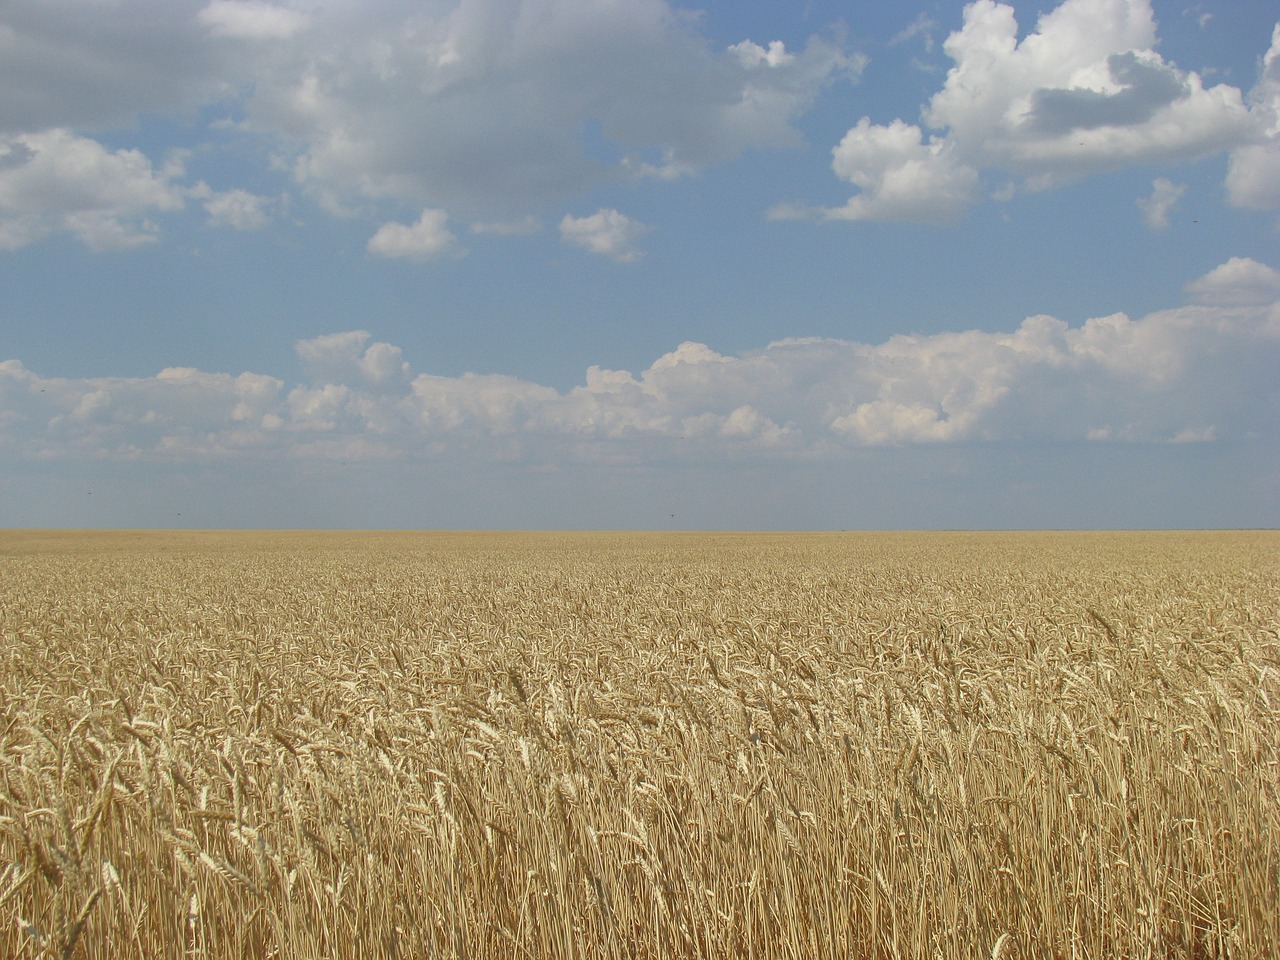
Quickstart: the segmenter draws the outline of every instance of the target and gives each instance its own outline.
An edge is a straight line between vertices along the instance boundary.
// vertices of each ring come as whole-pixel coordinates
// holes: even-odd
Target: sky
[[[1019,1],[700,0],[6,0],[0,4],[0,527],[646,529],[1226,528],[1280,526],[1280,24],[1272,1],[1105,0]]]

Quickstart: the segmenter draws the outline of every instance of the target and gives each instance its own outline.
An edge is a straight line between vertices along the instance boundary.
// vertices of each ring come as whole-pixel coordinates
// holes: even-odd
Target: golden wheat
[[[0,956],[113,958],[775,958],[1268,957],[1280,953],[1280,538],[1275,534],[903,534],[889,535],[5,533],[0,545]]]

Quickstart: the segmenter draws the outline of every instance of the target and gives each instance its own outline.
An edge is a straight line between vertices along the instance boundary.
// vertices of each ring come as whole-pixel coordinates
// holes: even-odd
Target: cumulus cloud
[[[207,459],[269,452],[273,445],[269,436],[284,383],[276,378],[249,373],[236,376],[187,368],[168,368],[149,378],[106,378],[72,379],[40,377],[15,360],[0,364],[0,448],[11,455],[38,460],[109,456],[120,459]]]
[[[793,64],[796,59],[795,54],[787,51],[783,41],[773,41],[766,47],[749,40],[728,47],[730,52],[737,55],[739,62],[748,69],[763,67],[777,68]]]
[[[853,184],[861,190],[842,207],[810,210],[792,205],[776,206],[769,214],[774,219],[806,217],[812,215],[835,220],[899,220],[925,222],[948,222],[957,218],[973,201],[978,184],[978,172],[958,160],[951,142],[935,137],[924,143],[921,128],[896,120],[886,126],[873,124],[866,116],[848,132],[833,151],[833,169],[840,178]]]
[[[1149,197],[1139,198],[1136,202],[1147,226],[1155,231],[1169,227],[1169,215],[1181,200],[1185,193],[1185,185],[1174,183],[1166,178],[1156,178],[1152,184],[1152,192]]]
[[[1256,119],[1258,130],[1257,142],[1244,145],[1232,151],[1226,183],[1229,200],[1237,206],[1258,209],[1280,209],[1280,22],[1272,33],[1271,44],[1263,60],[1261,76],[1250,95],[1253,115]]]
[[[644,256],[635,246],[636,241],[648,228],[616,210],[602,208],[595,213],[584,217],[564,216],[559,225],[560,236],[565,242],[621,263],[634,262]]]
[[[1206,88],[1197,73],[1178,70],[1155,52],[1156,26],[1148,0],[1068,0],[1039,19],[1035,30],[1018,42],[1018,28],[1012,7],[984,0],[965,8],[964,26],[946,40],[945,50],[955,63],[941,91],[932,98],[924,114],[931,127],[945,128],[967,150],[982,160],[1044,182],[1065,179],[1134,162],[1172,162],[1211,154],[1249,138],[1252,125],[1238,89],[1224,85]]]
[[[717,51],[696,32],[694,19],[673,9],[667,0],[561,0],[504,0],[492,3],[449,2],[414,6],[384,2],[348,8],[333,5],[314,17],[296,50],[282,46],[263,52],[245,102],[246,128],[284,136],[293,148],[292,171],[298,183],[337,204],[344,198],[389,198],[420,205],[441,206],[481,220],[524,216],[607,179],[628,176],[678,177],[736,157],[745,149],[794,145],[800,140],[793,123],[835,77],[856,77],[863,63],[833,42],[816,37],[800,50],[746,41]],[[583,128],[590,127],[607,149],[584,150]]]
[[[1265,264],[1237,257],[1188,285],[1195,303],[1134,319],[1122,314],[1093,318],[1077,326],[1049,316],[1031,316],[1011,331],[963,331],[893,338],[878,344],[828,339],[789,339],[734,356],[688,341],[636,373],[592,366],[582,384],[565,392],[514,376],[413,374],[400,349],[357,329],[300,341],[295,345],[308,379],[289,387],[282,378],[249,373],[233,375],[173,367],[149,378],[47,379],[11,359],[0,364],[0,448],[8,458],[98,457],[136,459],[363,456],[429,458],[464,450],[487,456],[551,461],[700,456],[823,460],[860,447],[1000,442],[1216,443],[1280,439],[1272,414],[1280,400],[1280,273]]]
[[[331,211],[366,213],[387,200],[418,210],[443,210],[483,225],[517,225],[602,183],[641,177],[675,179],[736,158],[745,150],[796,146],[802,139],[795,123],[824,88],[840,78],[856,80],[866,60],[833,37],[816,36],[798,47],[764,37],[714,46],[699,32],[698,18],[667,0],[527,0],[336,3],[302,3],[291,0],[128,0],[83,4],[14,0],[0,6],[0,137],[47,136],[46,130],[93,131],[131,128],[147,117],[221,115],[221,135],[254,138],[274,167]],[[84,217],[79,234],[99,245],[126,245],[156,234],[136,220]],[[245,194],[205,198],[214,226],[259,226],[266,208]],[[391,225],[374,247],[390,256],[436,254],[429,223],[401,229]],[[49,230],[45,225],[9,221],[1,230],[8,248]]]
[[[294,346],[307,374],[315,381],[329,381],[367,386],[383,386],[406,382],[410,374],[409,364],[405,362],[400,348],[384,342],[370,342],[371,333],[361,330],[336,333],[298,341]]]
[[[833,81],[858,79],[867,60],[830,35],[795,46],[763,37],[714,46],[699,32],[697,18],[668,0],[506,0],[412,4],[383,0],[361,4],[239,0],[128,0],[72,5],[10,0],[0,14],[0,136],[41,136],[49,131],[122,129],[145,118],[210,107],[228,117],[224,130],[261,138],[275,165],[330,210],[366,212],[387,199],[415,210],[443,209],[485,227],[517,224],[604,182],[640,177],[675,180],[751,150],[800,144],[797,121]],[[1229,151],[1228,196],[1237,206],[1279,208],[1280,32],[1273,37],[1260,77],[1246,99],[1235,86],[1215,85],[1161,57],[1150,0],[1065,0],[1025,30],[1008,4],[976,0],[944,45],[953,66],[918,118],[856,123],[833,150],[833,172],[858,191],[849,203],[825,209],[798,203],[775,208],[774,215],[830,219],[949,221],[981,197],[984,174],[1021,189],[1038,189],[1131,164],[1170,164]],[[156,230],[140,219],[84,214],[75,220],[85,241],[109,247],[145,242]],[[219,199],[214,225],[258,224],[264,209]],[[8,220],[0,232],[9,248],[49,231],[46,222]],[[930,37],[937,24],[922,16],[891,41]]]
[[[158,169],[138,150],[108,150],[98,142],[60,128],[36,133],[0,138],[0,249],[16,249],[57,233],[69,233],[95,251],[119,250],[154,241],[160,229],[149,217],[182,209],[185,202],[184,190],[175,182],[184,172],[176,161]]]
[[[448,254],[459,254],[463,252],[459,246],[456,237],[447,227],[448,213],[439,209],[424,209],[416,224],[410,225],[392,222],[383,225],[369,241],[367,247],[370,252],[384,257],[423,260],[432,259]]]
[[[955,217],[978,198],[979,177],[984,171],[1013,178],[1014,189],[1042,190],[1085,176],[1136,164],[1172,164],[1233,150],[1228,187],[1236,203],[1248,206],[1270,205],[1276,182],[1273,159],[1276,93],[1274,43],[1249,107],[1238,88],[1223,84],[1208,87],[1197,73],[1180,69],[1156,53],[1156,27],[1149,0],[1067,0],[1040,17],[1034,29],[1021,38],[1013,7],[990,0],[976,0],[965,7],[962,28],[949,36],[943,47],[953,63],[943,85],[922,109],[925,130],[901,120],[878,125],[863,117],[833,151],[833,171],[860,190],[844,208],[814,210],[797,205],[778,208],[775,215],[862,219],[944,220]]]
[[[1280,273],[1268,266],[1250,258],[1234,257],[1187,286],[1187,290],[1195,302],[1210,305],[1233,306],[1263,306],[1280,301]]]

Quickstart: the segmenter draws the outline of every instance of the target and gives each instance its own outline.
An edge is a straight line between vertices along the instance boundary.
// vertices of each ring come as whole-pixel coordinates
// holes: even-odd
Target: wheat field
[[[110,533],[4,531],[0,546],[0,956],[16,958],[468,958],[1258,958],[1280,956],[1280,536],[1274,533],[786,534]]]

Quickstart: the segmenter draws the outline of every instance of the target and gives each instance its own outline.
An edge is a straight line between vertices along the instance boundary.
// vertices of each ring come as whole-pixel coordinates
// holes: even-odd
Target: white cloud
[[[887,400],[875,400],[860,404],[853,410],[831,420],[831,428],[835,431],[869,445],[897,444],[913,442],[931,442],[961,437],[971,424],[971,418],[947,419],[934,407],[924,403],[903,403]]]
[[[299,386],[290,391],[287,400],[290,424],[303,430],[327,432],[337,429],[341,421],[346,427],[359,429],[358,412],[355,406],[353,393],[350,387],[338,384],[327,384],[314,388]]]
[[[289,39],[306,27],[308,19],[305,15],[288,8],[256,0],[214,0],[199,12],[198,21],[207,27],[214,36],[255,41]]]
[[[107,456],[119,459],[205,459],[268,453],[272,445],[264,430],[264,422],[278,406],[282,381],[248,372],[237,376],[171,367],[150,378],[93,378],[80,380],[39,377],[16,362],[0,363],[0,448],[33,460]]]
[[[613,209],[602,209],[586,217],[564,216],[559,225],[560,234],[564,241],[594,254],[605,256],[618,262],[635,262],[644,255],[635,247],[635,242],[649,228]]]
[[[918,36],[922,36],[925,52],[932,53],[934,46],[933,32],[939,27],[938,22],[921,11],[910,24],[889,40],[889,45],[894,46],[908,41]]]
[[[363,329],[326,335],[298,341],[294,348],[304,364],[304,369],[313,380],[352,383],[363,386],[384,386],[407,382],[410,375],[410,368],[399,347],[381,341],[370,344],[371,334]]]
[[[848,132],[833,151],[833,169],[839,177],[854,184],[861,190],[842,207],[808,211],[791,206],[778,206],[769,214],[775,219],[814,215],[833,220],[899,220],[925,222],[948,222],[957,218],[973,201],[978,184],[977,171],[958,161],[950,142],[935,137],[925,144],[921,128],[896,120],[886,126],[872,124],[866,116]]]
[[[0,249],[15,249],[56,233],[69,233],[95,251],[124,249],[156,240],[159,230],[149,216],[179,210],[184,206],[184,192],[174,182],[183,172],[176,162],[157,170],[146,156],[136,150],[109,151],[97,142],[62,129],[0,138]]]
[[[1215,443],[1280,439],[1272,413],[1280,401],[1280,273],[1256,261],[1235,258],[1188,286],[1199,303],[1132,319],[1120,313],[1074,325],[1046,316],[1029,317],[1011,332],[970,331],[895,337],[877,344],[821,339],[789,339],[734,356],[688,341],[637,373],[591,367],[583,384],[565,392],[517,377],[413,375],[399,348],[354,330],[297,342],[296,347],[310,381],[287,387],[278,377],[170,368],[151,378],[44,379],[14,360],[0,363],[0,448],[7,458],[97,457],[135,459],[332,456],[441,457],[457,452],[529,462],[614,461],[687,456],[828,459],[860,447],[1001,442]]]
[[[249,128],[284,136],[296,146],[293,175],[320,196],[385,198],[445,208],[479,219],[517,218],[572,196],[589,186],[622,175],[680,176],[737,157],[744,149],[795,145],[800,139],[792,123],[836,76],[856,76],[863,61],[818,38],[799,51],[747,42],[716,52],[694,31],[693,19],[674,10],[666,0],[502,0],[492,3],[446,2],[411,7],[390,3],[325,8],[292,55],[280,49],[263,56],[246,104]],[[581,133],[589,125],[607,149],[585,151]]]
[[[1187,290],[1195,302],[1209,305],[1230,306],[1263,306],[1280,301],[1280,273],[1268,266],[1250,258],[1233,257],[1204,276],[1187,285]]]
[[[1280,209],[1280,23],[1276,24],[1272,35],[1271,44],[1263,60],[1260,79],[1250,94],[1253,115],[1257,121],[1258,141],[1232,151],[1226,183],[1229,200],[1237,206],[1256,209]]]
[[[954,63],[942,87],[921,111],[929,133],[900,119],[884,125],[863,118],[832,152],[835,173],[860,189],[846,207],[814,211],[795,205],[776,208],[774,215],[861,219],[951,220],[977,199],[978,176],[988,170],[1006,181],[1000,192],[1006,199],[1015,187],[1034,190],[1135,164],[1172,164],[1233,150],[1231,196],[1241,205],[1268,205],[1277,181],[1265,146],[1257,142],[1274,116],[1275,97],[1269,82],[1261,82],[1248,109],[1239,90],[1226,84],[1207,87],[1199,75],[1166,62],[1154,49],[1158,41],[1149,0],[1066,0],[1043,16],[1021,40],[1013,7],[990,0],[978,0],[965,6],[963,27],[949,36],[943,48]],[[1266,75],[1275,71],[1271,56]]]
[[[1169,215],[1181,200],[1186,190],[1185,185],[1174,183],[1166,178],[1156,178],[1152,184],[1152,192],[1149,197],[1139,198],[1136,202],[1148,227],[1155,230],[1166,229],[1169,225]]]
[[[1255,209],[1280,209],[1280,174],[1275,173],[1280,167],[1280,143],[1272,142],[1265,144],[1257,144],[1239,148],[1232,152],[1227,179],[1228,196],[1233,205]]]
[[[416,209],[445,209],[480,226],[516,224],[603,182],[633,177],[680,178],[757,149],[800,144],[796,122],[833,81],[858,78],[867,61],[839,41],[819,36],[796,48],[763,37],[715,47],[698,31],[698,19],[669,0],[441,0],[429,4],[222,0],[126,0],[70,6],[35,0],[9,0],[0,17],[0,130],[12,137],[52,129],[120,129],[143,118],[213,107],[234,118],[225,129],[262,137],[276,162],[328,209],[367,212],[373,201],[392,200]],[[866,219],[950,220],[977,199],[983,174],[1021,189],[1037,189],[1130,164],[1169,164],[1229,151],[1228,196],[1235,205],[1260,209],[1280,207],[1278,32],[1247,102],[1235,86],[1214,85],[1162,58],[1149,0],[1067,0],[1021,30],[1011,6],[980,0],[965,7],[963,26],[945,41],[953,69],[917,118],[854,126],[832,153],[837,175],[858,189],[851,203],[830,208],[778,207],[774,215]],[[105,246],[140,243],[157,234],[154,222],[88,215],[81,234]],[[48,232],[48,221],[8,218],[0,226],[0,242],[12,248]],[[894,41],[930,36],[934,23],[918,17]],[[235,214],[241,223],[261,220],[244,206]]]
[[[1169,65],[1153,48],[1158,43],[1149,0],[1068,0],[1039,19],[1035,30],[1018,42],[1013,9],[1004,5],[984,0],[966,6],[964,27],[949,37],[944,47],[955,63],[942,90],[932,98],[924,114],[931,126],[948,129],[964,154],[1046,184],[1137,162],[1173,162],[1208,155],[1248,139],[1251,124],[1238,89],[1224,85],[1206,89],[1198,75]]]
[[[242,189],[234,189],[226,192],[212,193],[204,203],[204,208],[208,212],[210,225],[228,227],[239,230],[256,230],[265,227],[269,221],[267,209],[272,202],[272,198],[256,195]]]
[[[556,406],[559,395],[554,389],[508,376],[467,374],[456,378],[420,375],[412,383],[411,407],[416,425],[430,435],[457,432],[463,435],[479,433],[500,436],[537,431],[543,408]]]
[[[417,222],[411,226],[393,222],[384,224],[369,241],[367,247],[370,252],[384,257],[423,260],[432,259],[448,254],[459,254],[463,252],[458,245],[457,238],[447,227],[448,212],[438,209],[424,209]]]
[[[866,61],[835,39],[816,37],[797,49],[763,37],[717,48],[698,31],[698,18],[669,0],[439,0],[429,3],[374,0],[365,3],[250,0],[127,0],[73,4],[12,0],[0,6],[0,133],[61,128],[80,130],[124,129],[152,117],[211,108],[229,118],[224,129],[261,137],[280,169],[332,210],[368,209],[370,200],[393,200],[415,208],[442,208],[473,221],[517,222],[605,182],[640,176],[675,178],[737,158],[744,150],[794,146],[802,141],[795,122],[836,78],[856,79]],[[12,245],[24,230],[11,223],[2,231]]]
[[[795,55],[787,51],[783,42],[774,40],[766,48],[752,41],[744,41],[729,47],[731,53],[736,54],[741,65],[749,69],[762,67],[777,68],[794,63],[796,59]]]

